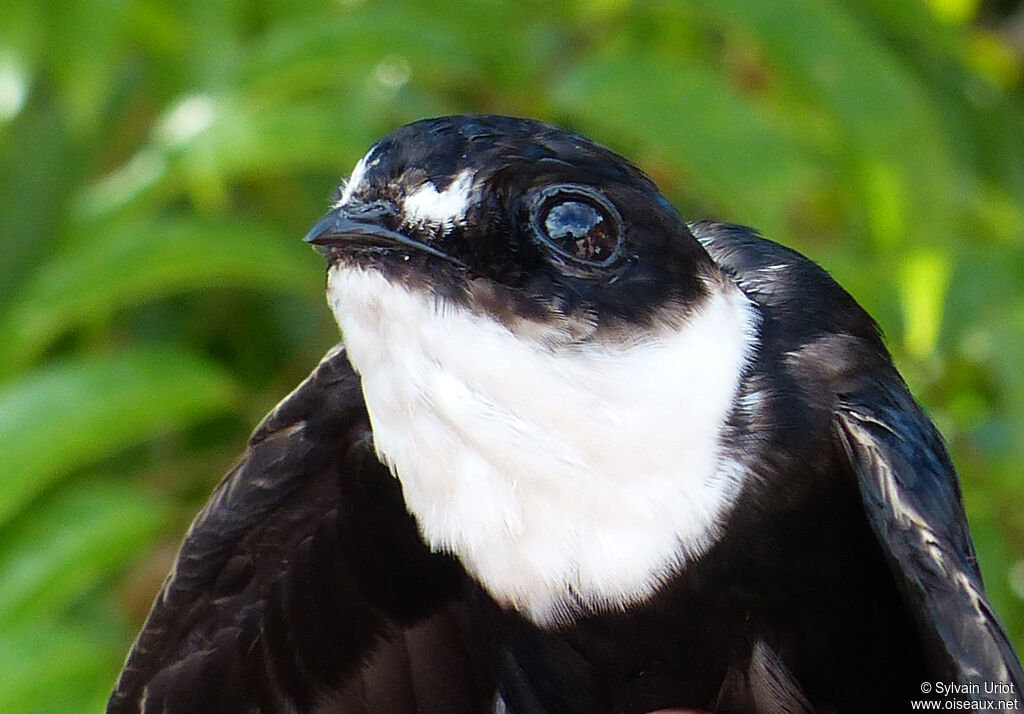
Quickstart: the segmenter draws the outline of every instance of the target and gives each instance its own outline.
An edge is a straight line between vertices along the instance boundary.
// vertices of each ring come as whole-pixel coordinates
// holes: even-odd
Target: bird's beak
[[[344,252],[346,247],[360,248],[397,249],[403,247],[440,258],[462,266],[460,261],[434,247],[385,226],[384,222],[395,214],[392,209],[378,206],[361,207],[340,207],[331,211],[315,223],[302,240],[317,247],[320,252],[329,257],[336,252]]]

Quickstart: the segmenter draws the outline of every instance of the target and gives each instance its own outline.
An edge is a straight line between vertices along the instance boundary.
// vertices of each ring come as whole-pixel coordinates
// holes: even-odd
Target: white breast
[[[406,501],[431,547],[453,552],[498,601],[516,608],[540,624],[564,622],[584,611],[623,606],[645,599],[674,571],[702,553],[720,535],[719,528],[741,485],[740,469],[723,457],[718,440],[755,341],[756,315],[746,298],[732,286],[723,287],[681,328],[627,344],[588,344],[554,349],[512,332],[496,321],[386,281],[378,272],[339,267],[331,269],[328,294],[353,365],[361,375],[377,451],[401,481]]]

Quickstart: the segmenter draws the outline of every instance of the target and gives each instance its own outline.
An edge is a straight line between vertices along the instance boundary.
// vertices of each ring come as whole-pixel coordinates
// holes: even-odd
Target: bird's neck
[[[541,625],[562,622],[582,613],[642,601],[679,568],[700,555],[719,537],[720,527],[742,484],[741,471],[720,448],[720,435],[755,343],[756,320],[752,307],[738,290],[728,285],[708,297],[681,326],[623,344],[590,343],[554,349],[511,332],[497,321],[393,283],[376,272],[336,266],[329,277],[329,297],[353,365],[360,374],[378,453],[401,481],[405,500],[432,548],[453,552],[499,602],[516,608]]]

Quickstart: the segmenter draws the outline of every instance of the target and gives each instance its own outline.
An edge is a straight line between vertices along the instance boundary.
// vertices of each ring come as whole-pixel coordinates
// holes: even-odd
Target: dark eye
[[[593,206],[581,201],[568,200],[554,205],[548,210],[544,219],[544,227],[546,238],[565,251],[581,259],[601,263],[614,253],[618,242],[617,227]]]
[[[617,212],[608,201],[588,187],[565,186],[544,189],[534,197],[532,215],[533,230],[538,244],[561,271],[585,277],[603,272],[618,265],[623,254],[622,222]]]

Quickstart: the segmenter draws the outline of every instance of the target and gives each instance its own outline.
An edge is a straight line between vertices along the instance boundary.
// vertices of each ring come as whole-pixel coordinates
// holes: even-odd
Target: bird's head
[[[721,435],[756,343],[757,315],[740,289],[728,280],[650,179],[624,159],[579,135],[538,122],[512,118],[458,116],[416,122],[383,138],[360,161],[329,212],[306,236],[329,258],[328,300],[341,328],[347,356],[360,376],[377,452],[402,483],[403,497],[431,548],[454,553],[495,598],[541,622],[563,622],[578,613],[645,599],[682,562],[705,551],[715,539],[742,480],[718,462]]]
[[[496,318],[513,331],[543,335],[557,341],[586,339],[601,329],[678,320],[705,297],[718,271],[677,212],[648,178],[623,158],[584,137],[541,122],[497,116],[454,116],[414,122],[391,133],[372,146],[340,189],[330,212],[314,226],[305,239],[319,247],[332,265],[332,276],[339,271],[375,271],[393,283]]]

